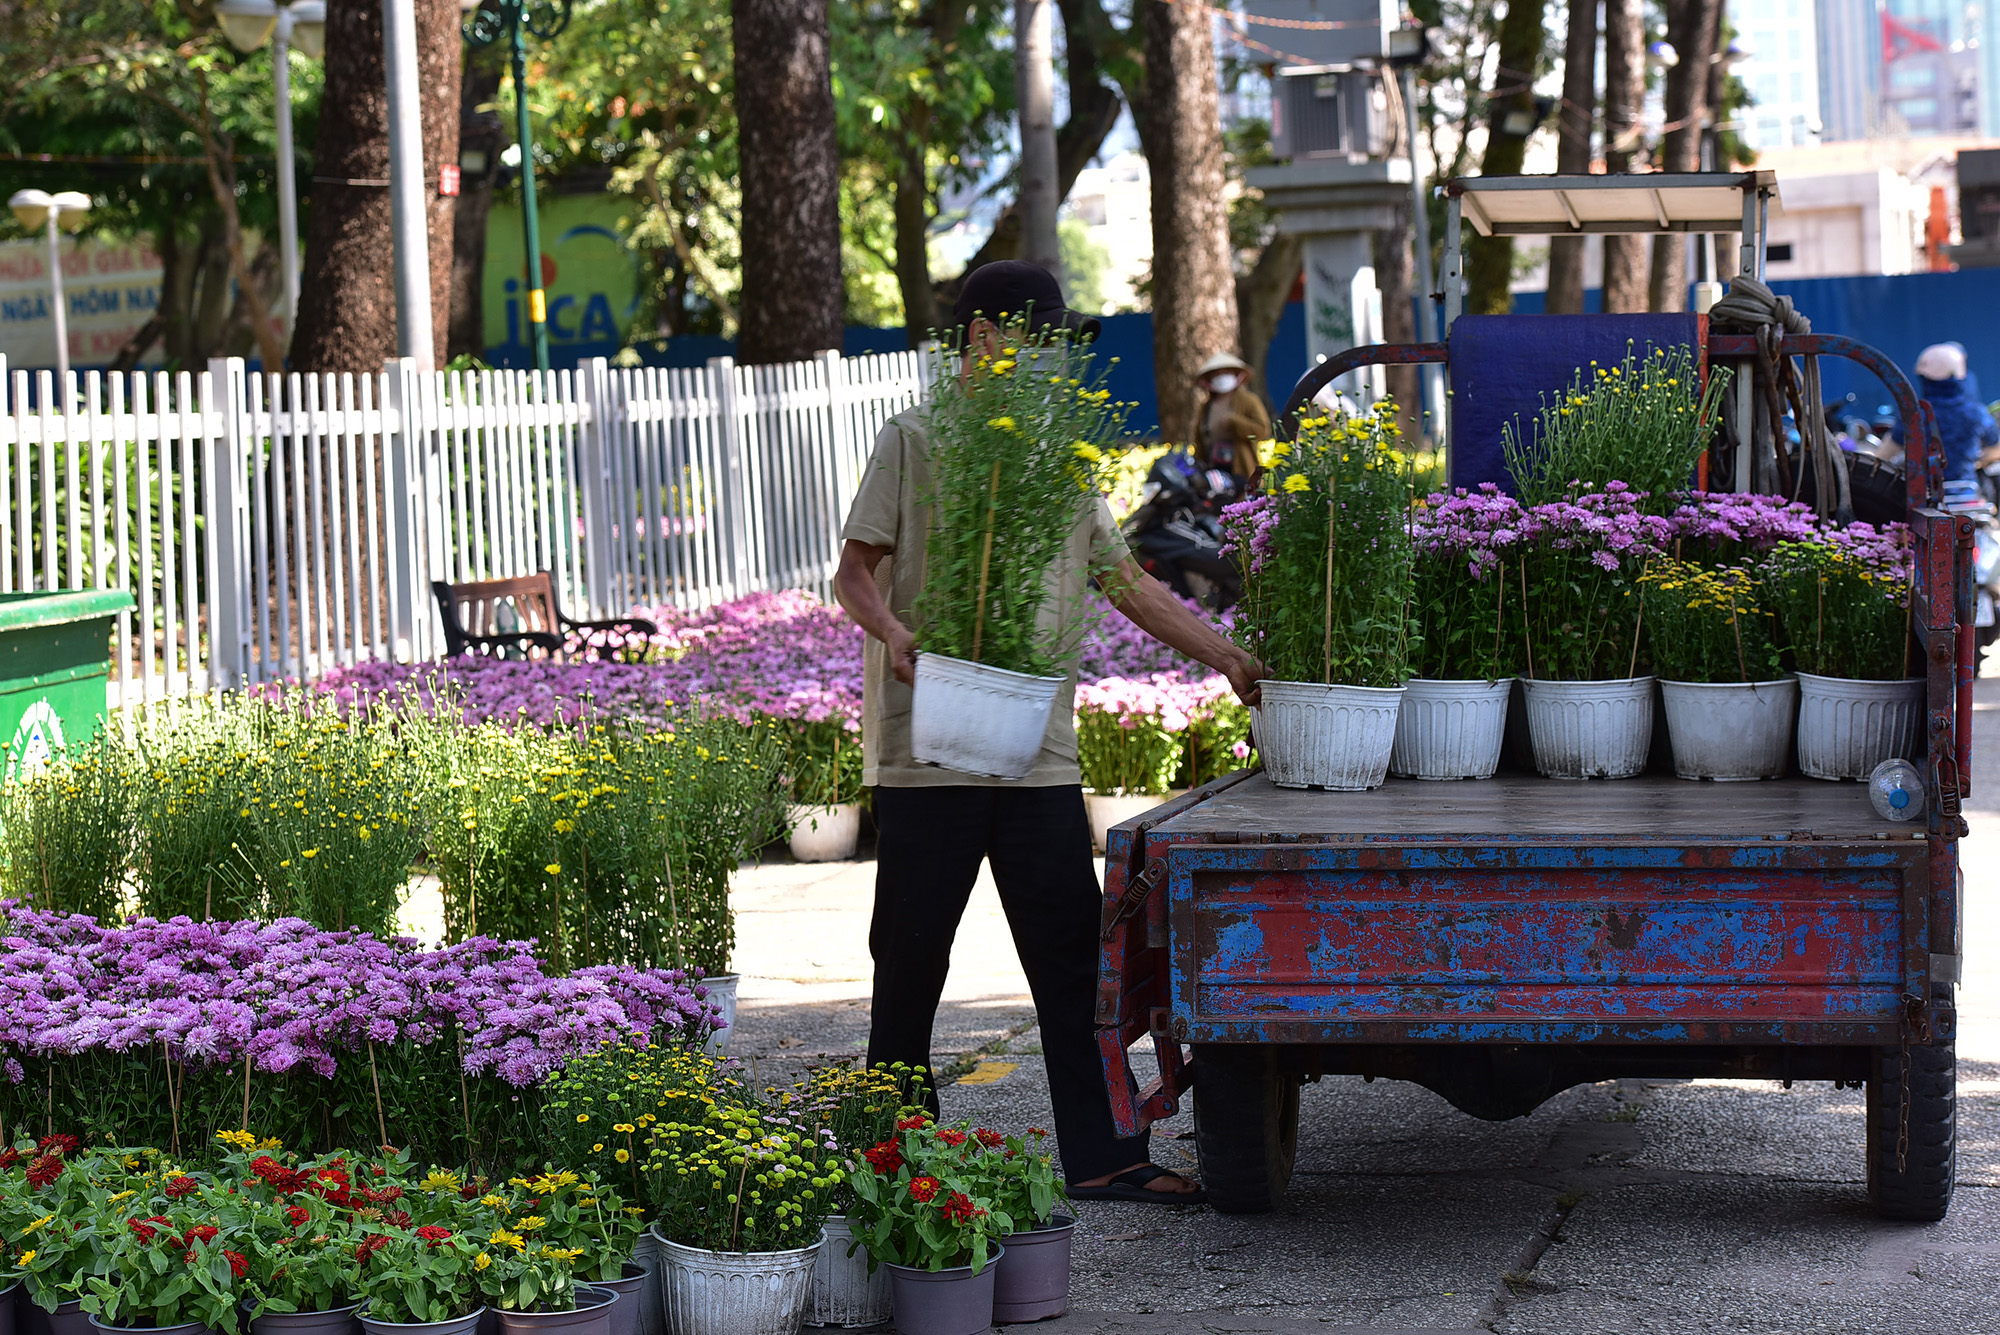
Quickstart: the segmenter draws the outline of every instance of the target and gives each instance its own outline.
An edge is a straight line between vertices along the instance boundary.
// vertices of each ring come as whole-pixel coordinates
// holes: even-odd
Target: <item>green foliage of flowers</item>
[[[119,739],[103,728],[84,748],[63,754],[44,769],[7,781],[0,791],[0,883],[6,896],[29,899],[39,906],[63,912],[114,918],[123,907],[123,882],[133,854],[136,793],[130,757]]]
[[[829,806],[864,801],[862,739],[847,721],[837,716],[818,720],[771,720],[785,741],[783,768],[791,801],[812,806]]]
[[[1774,611],[1799,670],[1821,676],[1867,680],[1897,680],[1910,674],[1909,638],[1911,583],[1900,571],[1882,568],[1859,553],[1828,544],[1783,542],[1758,564],[1766,604]]]
[[[727,896],[728,877],[744,857],[783,830],[785,740],[770,719],[745,725],[688,712],[674,719],[671,730],[648,731],[598,724],[581,736],[487,723],[467,728],[445,715],[411,707],[398,722],[416,761],[416,796],[444,897],[446,932],[453,940],[478,935],[538,939],[545,955],[561,969],[608,963],[726,972],[735,931]]]
[[[1050,1159],[1037,1148],[1045,1133],[1031,1129],[1025,1139],[965,1124],[939,1128],[927,1114],[914,1113],[897,1121],[895,1134],[864,1153],[866,1167],[857,1169],[851,1182],[855,1200],[851,1216],[857,1233],[867,1244],[871,1271],[883,1262],[935,1271],[969,1265],[977,1274],[990,1258],[992,1240],[1046,1222],[1063,1194]]]
[[[653,1178],[652,1196],[658,1202],[658,1227],[667,1238],[683,1245],[725,1252],[766,1252],[804,1248],[816,1242],[845,1175],[837,1146],[799,1125],[796,1119],[766,1107],[734,1107],[718,1102],[697,1120],[662,1120],[650,1126],[646,1141],[645,1171]]]
[[[919,649],[1038,676],[1063,673],[1080,648],[1080,626],[1076,643],[1054,643],[1045,627],[1052,591],[1047,575],[1108,478],[1109,447],[1118,436],[1126,410],[1101,386],[1106,372],[1089,370],[1087,354],[1066,338],[1034,344],[1019,325],[1007,329],[1008,344],[999,357],[979,356],[966,374],[940,374],[930,403],[931,529],[926,548],[924,585],[916,603]]]
[[[654,1211],[660,1203],[652,1193],[657,1180],[646,1166],[646,1139],[654,1123],[703,1121],[717,1106],[748,1106],[756,1097],[728,1065],[703,1052],[661,1045],[646,1048],[607,1044],[594,1053],[576,1058],[542,1084],[542,1128],[546,1146],[559,1159],[626,1186],[633,1200]]]
[[[1711,569],[1691,563],[1662,558],[1652,561],[1638,579],[1644,616],[1650,627],[1649,640],[1653,665],[1668,680],[1698,683],[1769,681],[1783,672],[1774,615],[1760,604],[1761,583],[1750,570],[1739,568]]]
[[[1412,555],[1408,527],[1410,461],[1393,447],[1398,427],[1393,403],[1385,400],[1364,416],[1302,421],[1298,440],[1287,449],[1275,449],[1268,494],[1228,508],[1224,519],[1246,578],[1233,632],[1239,644],[1264,662],[1269,679],[1375,687],[1400,687],[1408,676]]]
[[[1503,446],[1508,468],[1523,504],[1533,506],[1558,501],[1574,489],[1593,490],[1618,481],[1643,494],[1650,513],[1667,514],[1694,481],[1697,462],[1708,445],[1731,374],[1725,367],[1708,368],[1705,383],[1689,346],[1649,347],[1645,357],[1636,356],[1629,341],[1626,355],[1616,366],[1579,368],[1569,387],[1551,397],[1545,394],[1531,434],[1524,435],[1518,420],[1503,426]]]
[[[1167,793],[1185,758],[1186,717],[1151,711],[1121,711],[1111,706],[1079,702],[1075,718],[1079,763],[1085,786],[1094,793],[1157,796]],[[1170,726],[1177,718],[1181,726]]]

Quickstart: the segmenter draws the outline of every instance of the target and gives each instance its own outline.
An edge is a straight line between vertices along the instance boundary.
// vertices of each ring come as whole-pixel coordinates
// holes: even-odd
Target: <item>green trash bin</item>
[[[133,597],[126,591],[91,590],[0,594],[0,739],[5,739],[5,774],[10,779],[39,772],[58,751],[88,745],[108,707],[108,675],[114,617],[134,606]]]

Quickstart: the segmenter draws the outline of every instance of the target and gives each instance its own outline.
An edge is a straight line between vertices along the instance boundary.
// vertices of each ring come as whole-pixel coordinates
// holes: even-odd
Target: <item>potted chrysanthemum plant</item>
[[[727,1335],[739,1331],[792,1331],[800,1327],[809,1298],[812,1270],[824,1238],[823,1224],[844,1176],[836,1151],[785,1114],[762,1107],[703,1103],[683,1120],[661,1120],[648,1128],[645,1168],[659,1215],[651,1230],[658,1243],[668,1328],[680,1335]]]
[[[1357,790],[1379,787],[1386,776],[1409,660],[1412,577],[1408,462],[1393,448],[1398,429],[1393,404],[1386,401],[1365,415],[1302,421],[1297,441],[1277,452],[1267,492],[1226,508],[1223,523],[1245,579],[1233,630],[1236,641],[1268,667],[1255,734],[1265,771],[1278,786]]]
[[[1398,777],[1439,780],[1491,777],[1499,766],[1507,712],[1520,655],[1518,591],[1508,577],[1512,560],[1527,534],[1526,516],[1518,501],[1489,482],[1476,489],[1433,494],[1412,507],[1414,639],[1410,663],[1412,673],[1400,711],[1390,769]]]
[[[1102,386],[1103,372],[1090,376],[1087,355],[1062,330],[1038,335],[1015,323],[998,353],[969,356],[963,368],[940,375],[927,411],[930,437],[925,497],[930,513],[923,586],[916,602],[918,654],[911,720],[912,755],[917,761],[984,776],[1021,779],[1033,768],[1058,694],[1083,644],[1083,590],[1063,588],[1052,576],[1063,555],[1090,538],[1113,442],[1121,429],[1125,409]]]
[[[1752,572],[1740,567],[1712,568],[1664,558],[1651,561],[1639,579],[1643,611],[1650,624],[1652,659],[1659,673],[1676,774],[1683,778],[1727,780],[1781,777],[1789,765],[1799,683],[1782,672],[1773,615],[1760,604],[1760,583]]]
[[[1924,678],[1910,675],[1913,563],[1906,530],[1898,524],[1879,532],[1862,523],[1806,543],[1782,543],[1757,565],[1766,604],[1774,611],[1798,670],[1800,709],[1797,735],[1800,772],[1814,778],[1863,780],[1885,759],[1912,757],[1917,744],[1924,703]]]

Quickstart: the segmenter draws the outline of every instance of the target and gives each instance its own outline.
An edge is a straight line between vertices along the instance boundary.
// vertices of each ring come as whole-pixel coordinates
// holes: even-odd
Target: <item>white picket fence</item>
[[[326,671],[366,660],[418,661],[442,650],[430,584],[549,572],[569,614],[602,618],[661,603],[692,609],[761,589],[828,588],[837,559],[839,527],[878,427],[922,396],[930,361],[916,352],[847,358],[827,352],[808,362],[743,368],[722,357],[700,369],[614,368],[601,358],[568,372],[423,373],[393,362],[379,376],[247,375],[240,359],[213,360],[205,372],[74,375],[60,397],[49,373],[0,373],[0,594],[59,589],[127,589],[137,605],[117,621],[112,662],[112,704],[151,701]]]

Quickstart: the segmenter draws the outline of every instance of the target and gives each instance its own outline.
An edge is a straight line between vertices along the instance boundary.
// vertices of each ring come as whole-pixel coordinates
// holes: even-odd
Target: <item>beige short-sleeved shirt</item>
[[[878,435],[843,530],[843,538],[886,548],[892,553],[876,567],[877,585],[892,612],[910,629],[919,630],[912,609],[924,580],[924,546],[928,528],[929,457],[924,408],[918,407],[889,420]],[[1057,696],[1039,757],[1027,777],[1017,780],[987,778],[915,762],[911,757],[910,724],[912,689],[894,678],[884,643],[871,636],[866,640],[863,723],[865,784],[891,787],[958,786],[1054,786],[1080,783],[1073,717],[1075,677],[1071,676]],[[1102,496],[1082,504],[1065,550],[1049,572],[1050,595],[1041,611],[1041,625],[1064,642],[1084,611],[1088,573],[1111,567],[1129,552]]]

